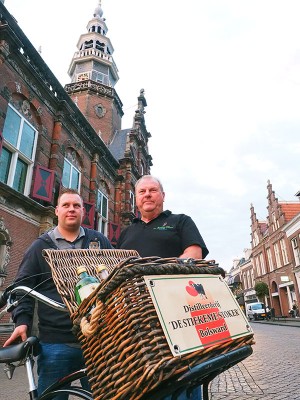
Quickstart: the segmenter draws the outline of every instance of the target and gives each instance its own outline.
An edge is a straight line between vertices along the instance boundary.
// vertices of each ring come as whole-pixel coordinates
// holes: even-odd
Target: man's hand
[[[4,344],[3,347],[4,347],[8,346],[12,344],[19,338],[21,338],[21,341],[25,341],[27,338],[27,329],[28,329],[27,325],[21,325],[17,327],[16,327],[13,333],[12,334]]]
[[[202,259],[202,250],[200,246],[198,245],[192,245],[188,247],[183,251],[185,252],[178,257],[180,258],[189,258],[198,259]]]

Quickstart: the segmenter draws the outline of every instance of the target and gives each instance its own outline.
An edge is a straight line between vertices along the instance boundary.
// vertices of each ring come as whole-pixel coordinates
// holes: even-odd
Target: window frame
[[[266,250],[267,258],[268,258],[269,268],[270,272],[274,270],[274,265],[272,255],[271,249],[269,246]]]
[[[108,235],[108,217],[109,203],[109,199],[108,197],[102,190],[98,189],[97,194],[96,211],[97,209],[97,229],[98,231],[106,236]],[[103,198],[107,199],[106,200],[106,214],[107,215],[103,214],[103,207],[104,201],[103,203]],[[99,198],[101,198],[100,202]]]
[[[76,167],[74,163],[73,163],[66,157],[64,157],[64,162],[62,174],[61,181],[62,186],[66,188],[69,188],[74,189],[80,191],[81,183],[81,171]],[[68,181],[69,181],[68,186],[65,186],[63,182],[64,177],[65,163],[68,163],[71,167],[70,173]],[[78,187],[72,187],[70,184],[71,181],[72,183],[72,171],[75,170],[77,171],[79,176],[78,181]]]
[[[261,253],[259,254],[259,258],[260,266],[261,274],[264,275],[266,274],[265,262],[264,258],[263,253]]]
[[[283,238],[284,239],[280,239],[280,245],[282,256],[283,261],[283,265],[287,265],[289,262],[287,250],[285,239]]]
[[[130,212],[134,214],[135,214],[136,205],[135,200],[135,195],[133,191],[131,190],[129,191],[130,201]]]
[[[276,262],[276,267],[279,268],[282,266],[280,255],[280,251],[278,242],[274,243],[274,251]]]
[[[297,237],[293,237],[291,240],[291,244],[294,256],[296,266],[300,265],[300,250],[299,246],[298,239]]]
[[[10,108],[20,119],[20,123],[16,143],[15,145],[7,140],[4,136],[4,127],[2,134],[2,150],[0,154],[0,159],[3,153],[3,149],[10,153],[11,156],[8,169],[8,173],[6,181],[3,182],[17,191],[27,196],[30,194],[30,190],[32,181],[34,165],[36,154],[37,145],[38,137],[38,130],[21,114],[9,103],[7,110]],[[26,123],[32,130],[34,136],[33,140],[32,145],[31,157],[23,153],[20,149],[22,142],[22,136],[25,132],[24,127]],[[18,163],[19,160],[26,165],[26,175],[24,181],[24,186],[21,191],[14,187]],[[4,126],[5,128],[5,121]]]

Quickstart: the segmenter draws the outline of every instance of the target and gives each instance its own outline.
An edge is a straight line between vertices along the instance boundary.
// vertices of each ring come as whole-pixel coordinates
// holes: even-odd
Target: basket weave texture
[[[78,308],[75,298],[74,289],[75,285],[78,281],[78,276],[76,270],[78,266],[85,265],[89,275],[97,277],[101,282],[101,277],[97,273],[96,266],[100,264],[105,264],[109,273],[112,273],[117,265],[122,261],[132,257],[134,258],[139,257],[138,251],[132,250],[96,249],[70,249],[62,250],[47,249],[43,250],[44,257],[50,266],[54,282],[58,291],[71,314],[73,314]]]
[[[139,258],[131,255],[112,268],[112,272],[106,281],[101,283],[96,291],[70,314],[75,326],[80,324],[81,328],[78,332],[78,337],[81,343],[87,368],[87,372],[95,400],[115,400],[119,399],[134,400],[140,399],[143,395],[168,379],[173,378],[187,371],[192,367],[215,356],[226,353],[247,344],[253,344],[253,334],[232,340],[177,357],[173,356],[169,347],[143,276],[148,275],[205,274],[224,275],[224,270],[218,267],[214,261],[196,260],[192,262],[182,263],[179,259]],[[55,276],[60,263],[57,258],[54,263],[52,257],[57,250],[50,250],[46,256]],[[72,297],[73,293],[67,294],[67,290],[59,289],[60,293],[66,293],[67,297]],[[85,255],[89,259],[89,249]],[[70,305],[70,299],[64,301]],[[86,266],[90,260],[85,260]],[[93,308],[92,314],[89,312]]]

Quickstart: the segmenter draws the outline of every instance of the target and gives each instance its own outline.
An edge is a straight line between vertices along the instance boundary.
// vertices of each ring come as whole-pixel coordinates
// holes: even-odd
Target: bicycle
[[[63,393],[71,395],[75,398],[87,400],[93,400],[91,393],[78,386],[65,387],[86,376],[86,370],[82,369],[64,377],[50,386],[39,396],[38,395],[34,372],[34,359],[39,353],[39,339],[35,336],[30,336],[23,342],[6,347],[0,349],[0,364],[4,364],[4,370],[8,379],[12,379],[16,367],[25,366],[27,375],[28,385],[28,394],[30,400],[50,400],[57,395]],[[0,313],[0,320],[6,312],[11,312],[18,304],[19,300],[13,300],[13,295],[22,293],[31,297],[63,312],[68,312],[65,305],[57,302],[32,289],[25,286],[7,287],[2,295],[0,301],[0,308],[6,304],[6,306]]]
[[[30,400],[50,400],[56,395],[63,393],[82,399],[89,400],[93,400],[92,394],[78,386],[65,387],[68,385],[76,382],[77,380],[86,376],[86,369],[82,369],[64,377],[47,388],[39,398],[34,374],[34,358],[39,354],[39,342],[38,337],[29,337],[26,341],[0,349],[0,363],[5,365],[4,370],[9,380],[13,378],[14,369],[25,364],[29,388],[28,392]],[[188,388],[192,389],[201,385],[202,399],[209,400],[209,384],[216,376],[250,356],[253,351],[251,345],[244,345],[242,347],[214,357],[192,368],[178,377],[167,379],[163,384],[143,395],[142,400],[161,400],[168,396],[172,395],[175,399],[184,391]],[[31,297],[63,312],[68,312],[67,307],[62,303],[56,302],[36,291],[25,286],[7,287],[0,299],[0,308],[7,304],[4,310],[0,312],[0,320],[5,313],[13,310],[18,304],[18,300],[13,300],[13,295],[23,293]]]

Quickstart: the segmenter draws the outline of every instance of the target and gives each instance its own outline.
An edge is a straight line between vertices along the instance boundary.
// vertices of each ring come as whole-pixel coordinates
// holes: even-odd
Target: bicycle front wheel
[[[60,394],[65,394],[69,396],[68,400],[79,399],[89,400],[93,400],[92,394],[89,392],[79,387],[71,387],[64,389],[54,390],[43,395],[38,399],[41,400],[52,400],[56,396]]]

